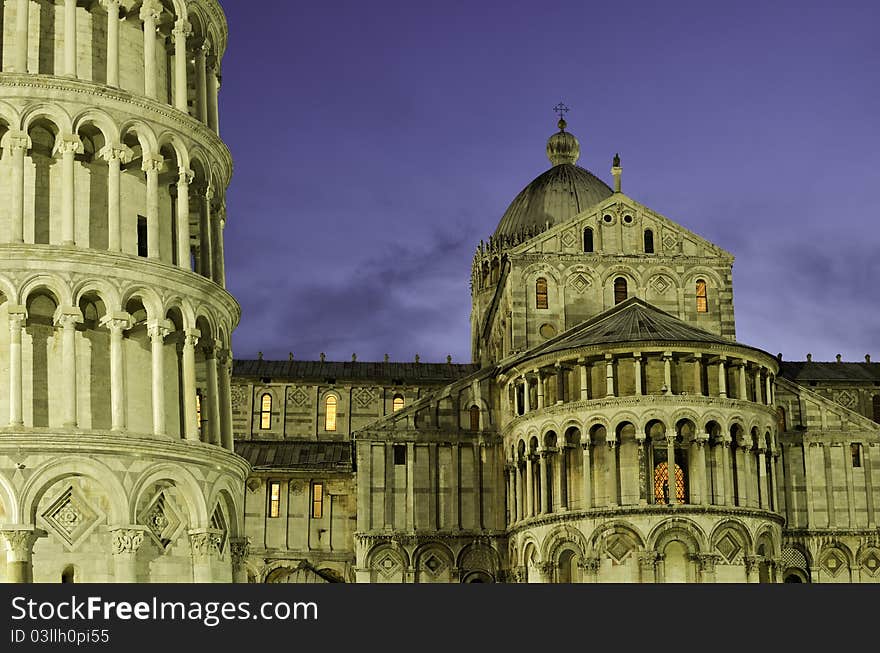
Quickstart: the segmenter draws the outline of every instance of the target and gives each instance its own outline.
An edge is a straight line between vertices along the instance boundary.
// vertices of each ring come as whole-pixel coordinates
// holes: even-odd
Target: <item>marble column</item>
[[[725,358],[720,356],[719,361],[718,374],[719,396],[723,398],[727,398],[727,383],[725,365]]]
[[[197,392],[196,383],[195,354],[195,346],[202,333],[196,329],[185,330],[182,355],[183,392],[184,422],[184,434],[187,441],[199,442],[199,427],[196,406],[196,396]]]
[[[643,394],[642,381],[642,359],[641,352],[634,352],[634,373],[635,391],[635,395],[639,396]]]
[[[528,378],[524,374],[522,377],[524,388],[523,398],[524,404],[524,414],[528,413],[531,409],[530,404],[530,383]]]
[[[549,450],[543,449],[539,454],[540,483],[539,488],[539,495],[540,505],[537,514],[545,514],[550,512],[548,505],[548,468],[551,466],[548,464]]]
[[[190,185],[195,175],[191,170],[180,167],[179,172],[177,188],[177,257],[179,267],[188,271],[192,270],[190,247]]]
[[[174,68],[175,80],[174,85],[175,91],[174,95],[175,106],[180,112],[188,113],[187,61],[186,39],[192,32],[192,27],[186,19],[178,19],[172,32],[174,40]]]
[[[219,62],[217,56],[211,56],[206,59],[206,88],[207,110],[207,125],[214,132],[219,134],[219,116],[218,105],[219,83]]]
[[[580,364],[579,368],[580,374],[580,400],[585,401],[589,400],[588,363],[583,359],[578,360]]]
[[[606,396],[611,397],[615,397],[614,380],[613,357],[610,353],[605,355],[606,367]]]
[[[710,493],[707,486],[706,445],[710,438],[709,434],[702,434],[695,437],[695,443],[697,448],[696,457],[696,478],[697,492],[691,486],[690,499],[690,503],[697,504],[706,504],[710,503],[709,499]]]
[[[77,77],[77,37],[76,12],[77,0],[64,0],[64,75],[75,78]]]
[[[666,389],[664,395],[673,395],[671,367],[672,356],[672,352],[664,352],[663,356],[664,368],[664,385]]]
[[[515,473],[515,521],[518,522],[522,520],[524,515],[523,512],[523,503],[522,472],[520,468],[522,463],[521,461],[515,464],[514,475]]]
[[[203,205],[201,214],[200,227],[201,263],[201,274],[207,278],[214,279],[213,262],[212,223],[213,225],[211,202],[214,196],[214,190],[209,184],[205,189],[202,198]]]
[[[561,365],[557,364],[555,367],[556,377],[556,404],[563,404],[566,398],[565,385],[565,370]]]
[[[534,370],[533,373],[536,377],[537,381],[536,385],[537,399],[537,410],[543,409],[545,405],[545,386],[544,379],[539,370]]]
[[[527,452],[525,461],[526,467],[526,489],[525,498],[526,500],[524,514],[525,517],[531,517],[535,515],[534,508],[534,493],[532,463],[531,454]]]
[[[62,357],[62,377],[63,381],[62,424],[65,428],[76,428],[78,424],[77,415],[77,370],[76,347],[76,325],[84,320],[78,308],[71,307],[63,308],[59,307],[55,317],[55,325],[61,327]]]
[[[47,536],[46,532],[31,526],[12,526],[0,531],[0,541],[5,541],[6,555],[6,582],[12,584],[25,584],[33,582],[33,566],[32,561],[33,547],[38,538]]]
[[[737,399],[744,400],[748,400],[747,393],[746,370],[746,361],[741,361],[738,365],[738,370],[739,374],[738,379]]]
[[[108,250],[114,252],[122,252],[121,195],[121,166],[131,161],[133,153],[129,148],[121,144],[104,146],[99,154],[108,163]]]
[[[158,322],[153,322],[148,327],[148,332],[151,342],[152,403],[153,423],[153,434],[158,435],[166,435],[165,379],[164,368],[164,340],[171,331],[165,320]]]
[[[142,169],[146,175],[146,206],[148,258],[156,260],[160,258],[159,227],[160,212],[159,207],[159,195],[158,184],[159,174],[164,165],[164,161],[161,157],[146,155],[143,159]]]
[[[608,505],[615,506],[620,505],[620,499],[618,491],[619,479],[619,466],[617,458],[618,446],[618,441],[612,437],[606,440],[608,448],[607,454],[608,456],[608,473],[607,483]]]
[[[62,162],[62,196],[61,201],[62,245],[71,246],[75,244],[75,154],[83,151],[83,146],[78,136],[71,134],[58,137],[55,147],[55,152],[61,154]]]
[[[231,351],[220,348],[217,352],[219,383],[219,395],[221,407],[220,417],[221,445],[229,451],[234,451],[233,416],[231,402]]]
[[[666,434],[667,450],[667,478],[669,505],[678,505],[676,474],[675,473],[675,435]]]
[[[582,443],[582,464],[583,486],[584,509],[588,510],[593,507],[592,476],[591,473],[591,453],[590,449],[591,445],[590,436],[587,434],[583,434],[584,440]]]
[[[139,16],[143,24],[144,45],[143,49],[144,55],[144,94],[149,98],[157,100],[158,96],[157,88],[158,84],[158,75],[156,61],[156,42],[157,24],[162,12],[162,4],[157,0],[144,0],[140,10]]]
[[[110,529],[111,538],[111,549],[114,565],[114,579],[116,583],[137,583],[139,580],[137,554],[145,538],[146,530],[143,526],[124,526]]]
[[[119,87],[119,10],[120,4],[119,0],[100,0],[107,12],[107,45],[106,82],[108,86]]]
[[[766,510],[769,509],[768,493],[766,471],[766,460],[765,447],[759,444],[757,457],[758,467],[757,481],[758,489],[758,506]]]
[[[197,116],[199,121],[207,126],[208,120],[207,93],[207,72],[206,68],[207,50],[207,44],[203,44],[196,48],[195,57]]]
[[[250,548],[251,542],[249,537],[242,537],[240,538],[232,538],[230,541],[230,553],[232,569],[232,582],[238,584],[244,584],[248,583],[248,578],[246,562],[250,554]]]
[[[28,73],[29,35],[29,0],[17,0],[16,11],[15,36],[12,42],[14,44],[13,59],[13,70],[17,73]]]
[[[214,281],[224,288],[226,288],[225,261],[225,246],[224,235],[226,224],[226,212],[225,203],[222,203],[215,221],[216,226],[214,242],[215,258],[215,264],[214,268],[215,272]]]
[[[106,316],[100,323],[110,331],[110,395],[111,417],[111,429],[115,431],[123,431],[126,427],[125,416],[126,397],[125,392],[125,373],[123,339],[123,331],[130,328],[131,322],[130,316],[126,313],[119,313]]]
[[[23,426],[22,383],[23,379],[22,368],[22,334],[26,320],[25,307],[8,305],[9,341],[9,427]]]
[[[702,379],[702,354],[696,353],[693,357],[694,367],[693,365],[694,377],[693,379],[694,383],[694,394],[698,396],[703,396]]]
[[[219,557],[219,548],[222,541],[220,531],[213,529],[194,529],[189,531],[192,557],[193,583],[208,583],[219,582],[223,579],[215,579],[212,568],[214,560]]]
[[[12,179],[11,198],[11,233],[10,242],[16,244],[24,242],[24,177],[25,155],[32,145],[31,139],[26,132],[11,131],[5,135],[6,146],[11,154],[11,175]]]
[[[202,348],[205,362],[206,373],[207,397],[208,430],[206,441],[219,446],[222,440],[220,425],[220,415],[221,411],[219,397],[218,369],[215,345],[207,345]]]

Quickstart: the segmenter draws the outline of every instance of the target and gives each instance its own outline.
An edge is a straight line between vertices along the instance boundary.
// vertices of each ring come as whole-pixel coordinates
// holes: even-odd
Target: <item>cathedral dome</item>
[[[576,137],[565,131],[566,122],[561,119],[558,124],[560,131],[551,136],[547,144],[547,155],[553,167],[536,178],[518,194],[502,217],[493,238],[515,237],[525,232],[533,233],[544,230],[548,224],[552,226],[570,219],[589,207],[611,196],[614,192],[607,184],[587,170],[576,165],[580,155],[580,146]]]

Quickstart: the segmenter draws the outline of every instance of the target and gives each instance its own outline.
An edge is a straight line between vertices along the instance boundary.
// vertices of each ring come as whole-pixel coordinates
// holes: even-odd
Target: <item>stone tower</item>
[[[230,337],[241,311],[225,288],[223,246],[224,196],[232,171],[230,154],[219,136],[217,95],[228,26],[217,0],[7,0],[3,2],[0,89],[0,374],[0,539],[5,546],[6,564],[0,564],[0,582],[136,582],[240,580],[244,544],[241,519],[246,463],[233,453],[230,406]]]

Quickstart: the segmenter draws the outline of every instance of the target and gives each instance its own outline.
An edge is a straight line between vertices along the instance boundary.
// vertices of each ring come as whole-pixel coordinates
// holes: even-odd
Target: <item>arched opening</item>
[[[654,244],[654,235],[652,230],[646,229],[644,232],[644,252],[650,254],[655,253]]]
[[[109,228],[107,204],[109,179],[109,163],[100,155],[107,143],[103,134],[94,124],[84,124],[77,131],[83,146],[83,153],[76,156],[77,164],[75,171],[76,208],[84,207],[81,214],[76,217],[76,242],[80,245],[95,249],[107,250],[109,246]]]
[[[61,576],[61,584],[68,583],[72,584],[76,582],[76,573],[75,569],[73,565],[67,565],[63,570]]]
[[[165,143],[160,150],[160,155],[165,161],[164,167],[159,174],[159,219],[160,257],[164,262],[179,266],[179,259],[178,200],[178,187],[180,164],[176,149],[169,143]]]
[[[565,439],[566,447],[562,454],[566,472],[565,477],[566,482],[563,488],[567,506],[574,509],[584,508],[583,475],[583,454],[581,446],[581,430],[575,426],[571,426],[565,432]]]
[[[152,228],[148,223],[147,177],[144,169],[146,152],[136,131],[130,130],[122,136],[122,144],[131,150],[130,160],[121,166],[120,191],[126,210],[121,213],[120,220],[122,252],[148,258],[152,246],[149,240]]]
[[[83,317],[82,329],[77,334],[77,339],[82,338],[78,352],[79,364],[87,364],[89,369],[89,382],[79,392],[87,395],[84,399],[90,409],[79,417],[79,426],[83,428],[104,429],[111,429],[111,414],[110,395],[107,391],[106,379],[110,379],[110,330],[102,324],[107,312],[104,302],[96,292],[88,292],[81,297],[78,305]]]
[[[338,400],[336,396],[331,394],[326,397],[325,402],[325,431],[332,432],[337,430],[337,414]]]
[[[536,282],[536,309],[548,309],[549,304],[548,295],[548,281],[544,278],[539,278]]]
[[[186,431],[185,419],[186,409],[184,404],[185,394],[184,388],[185,378],[183,372],[183,349],[185,338],[183,316],[180,307],[172,306],[166,313],[165,317],[169,325],[170,331],[164,340],[163,353],[164,362],[163,373],[165,379],[166,429],[169,434],[184,438]]]
[[[260,426],[261,430],[267,430],[271,428],[272,408],[272,395],[267,392],[262,394],[260,404]]]
[[[405,405],[405,400],[402,394],[395,394],[392,401],[392,405],[393,413],[403,409]]]
[[[738,462],[738,458],[744,455],[740,448],[740,444],[744,443],[744,429],[738,424],[733,424],[730,428],[731,443],[730,460],[732,483],[734,502],[736,506],[745,506],[745,484],[743,476],[740,472],[742,468],[742,464]]]
[[[32,382],[23,388],[23,404],[30,395],[31,426],[36,427],[57,426],[56,421],[60,422],[60,415],[55,412],[50,415],[50,403],[54,403],[60,397],[61,389],[57,382],[62,378],[60,364],[62,333],[56,332],[54,319],[58,303],[56,298],[47,291],[39,290],[29,295],[26,306],[27,316],[25,335],[22,345],[23,369],[26,370],[27,346],[30,345],[31,370]],[[25,405],[24,415],[25,423],[28,423],[28,411]]]
[[[480,430],[480,407],[476,405],[472,405],[469,410],[470,424],[470,430],[475,431]]]
[[[707,286],[706,281],[702,279],[698,279],[696,282],[696,309],[698,313],[708,313],[708,307]]]
[[[627,283],[626,279],[622,277],[617,277],[614,282],[614,301],[615,305],[619,304],[626,300],[628,295]]]
[[[664,575],[666,583],[685,583],[689,582],[689,569],[688,552],[686,546],[681,542],[677,540],[673,540],[668,543],[663,551],[664,555]]]
[[[723,459],[722,452],[723,442],[721,425],[710,419],[705,426],[705,431],[709,438],[707,445],[707,465],[706,463],[708,501],[716,505],[724,505],[724,498],[725,478],[722,463]]]
[[[221,439],[219,424],[219,383],[216,356],[216,333],[209,321],[203,316],[199,316],[196,321],[196,328],[200,334],[196,347],[195,356],[196,380],[196,391],[202,400],[202,416],[198,423],[200,427],[200,441],[211,444],[220,444]]]
[[[557,583],[571,583],[576,582],[578,569],[577,566],[577,558],[574,551],[566,549],[561,552],[559,557],[558,566]]]
[[[62,174],[61,155],[55,150],[60,129],[47,119],[39,118],[29,125],[28,132],[32,145],[28,155],[31,165],[25,165],[25,188],[33,188],[32,202],[33,214],[33,222],[28,226],[27,219],[27,200],[25,200],[25,225],[24,241],[36,244],[60,244],[62,240],[62,215],[64,211],[62,204]],[[32,178],[33,186],[27,182]]]
[[[594,233],[592,228],[588,227],[584,229],[583,236],[583,251],[587,253],[594,252]]]

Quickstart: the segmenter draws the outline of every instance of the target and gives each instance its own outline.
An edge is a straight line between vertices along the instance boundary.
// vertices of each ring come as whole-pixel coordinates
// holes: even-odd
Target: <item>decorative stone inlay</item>
[[[230,396],[232,408],[234,412],[238,412],[244,409],[247,401],[247,389],[238,385],[233,385],[231,388]]]
[[[664,294],[671,288],[673,284],[668,278],[663,275],[657,275],[652,278],[650,282],[650,286],[659,294]]]
[[[836,551],[832,551],[827,554],[824,560],[823,565],[828,572],[833,576],[838,575],[842,569],[846,566],[845,561]]]
[[[857,399],[851,392],[847,390],[843,390],[837,394],[836,401],[845,407],[849,408],[853,407],[857,403]]]
[[[577,274],[570,280],[570,285],[576,292],[581,294],[587,291],[591,285],[589,278],[582,274]]]
[[[171,544],[178,536],[185,525],[182,515],[166,492],[162,491],[158,493],[142,512],[138,516],[138,522],[146,526],[150,535],[161,549],[167,550]]]
[[[400,569],[400,563],[396,556],[395,556],[389,552],[384,552],[374,563],[374,568],[376,569],[382,574],[386,576],[391,576]]]
[[[606,551],[611,555],[615,562],[621,563],[631,551],[631,547],[624,537],[612,537],[606,547]]]
[[[446,567],[445,563],[437,556],[433,554],[430,554],[424,563],[424,566],[427,570],[436,575]]]
[[[569,230],[570,231],[565,231],[561,237],[561,242],[564,247],[570,248],[576,245],[578,240],[577,237],[573,231]]]
[[[668,232],[663,239],[663,245],[666,250],[672,250],[676,247],[678,243],[678,239],[676,235],[670,232]]]
[[[301,388],[297,387],[288,388],[287,395],[287,402],[290,406],[301,408],[307,406],[309,403],[309,398],[307,393]]]
[[[353,395],[353,399],[358,408],[364,409],[368,408],[375,402],[375,396],[372,390],[365,387],[354,389]]]
[[[228,526],[226,517],[220,505],[218,504],[214,511],[211,520],[212,528],[219,532],[220,539],[219,550],[221,553],[225,550],[228,537]]]
[[[100,509],[91,505],[75,486],[69,486],[41,515],[49,531],[60,538],[69,549],[75,549],[88,535],[95,526],[103,520],[104,516]]]
[[[716,545],[716,549],[721,553],[728,562],[732,562],[737,555],[741,552],[742,548],[736,540],[728,533],[720,539]]]
[[[863,558],[862,562],[862,566],[866,568],[870,574],[875,575],[880,569],[880,559],[874,551],[872,551]]]

